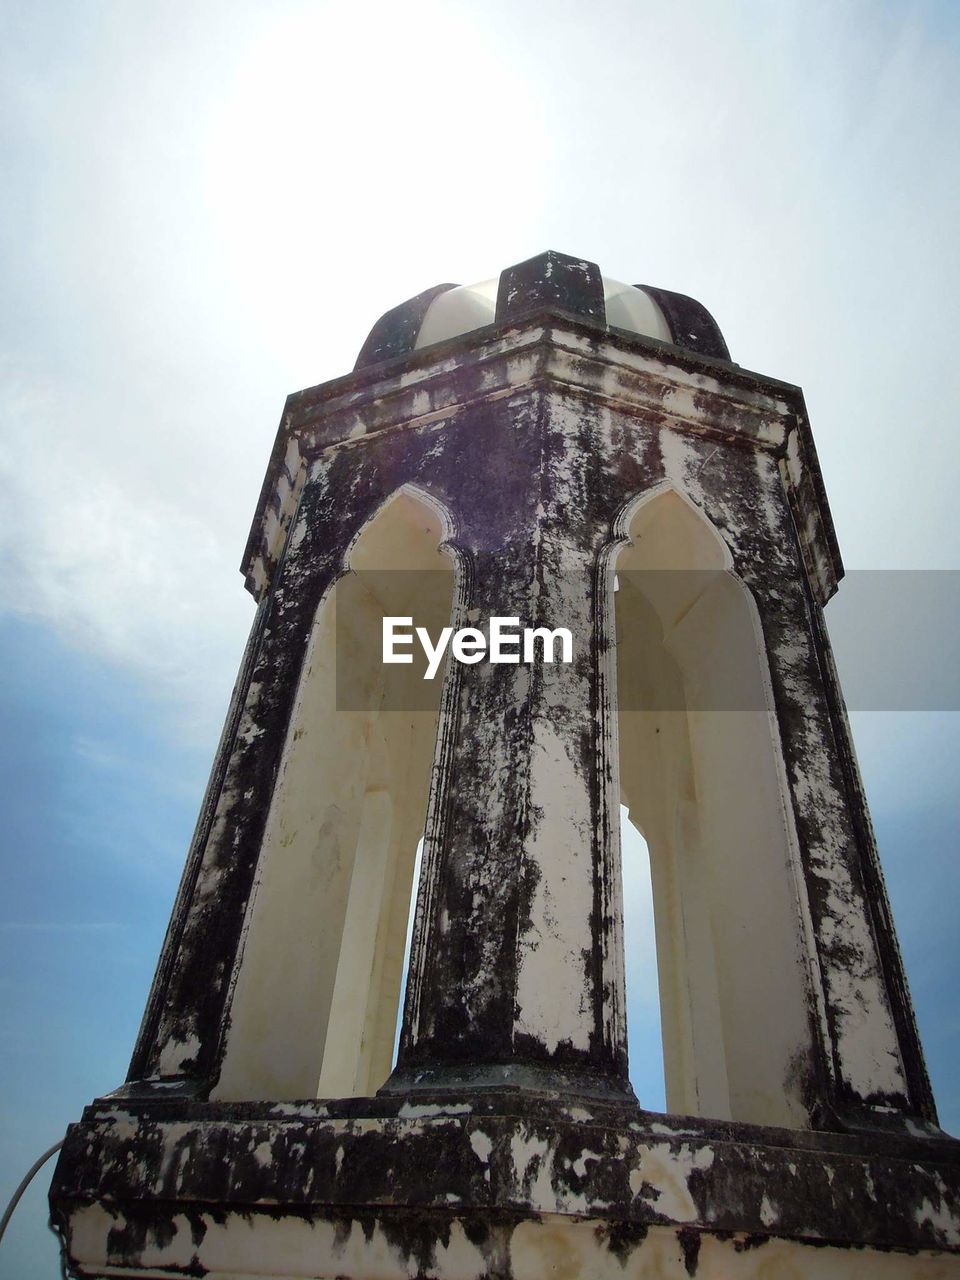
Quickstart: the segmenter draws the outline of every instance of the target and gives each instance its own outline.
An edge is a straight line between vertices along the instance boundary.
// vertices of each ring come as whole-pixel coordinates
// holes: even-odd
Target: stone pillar
[[[437,885],[418,920],[400,1059],[391,1088],[488,1081],[532,1082],[546,1071],[568,1087],[624,1093],[626,1057],[621,1025],[613,1026],[604,992],[608,940],[597,910],[603,886],[598,747],[592,645],[569,663],[452,665],[447,670],[455,686],[453,715],[440,730],[450,736],[449,759],[423,882]],[[593,607],[590,563],[570,539],[540,539],[531,531],[532,554],[519,555],[509,546],[477,553],[468,618],[511,617],[523,627],[568,628],[579,644],[593,633]]]

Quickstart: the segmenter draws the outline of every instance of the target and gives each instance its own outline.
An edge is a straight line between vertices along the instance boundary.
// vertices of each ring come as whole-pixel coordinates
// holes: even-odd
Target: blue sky
[[[939,3],[701,0],[680,6],[618,0],[588,10],[567,0],[343,5],[260,1],[40,3],[0,14],[0,370],[0,486],[2,789],[0,1195],[90,1098],[122,1080],[252,610],[236,571],[285,394],[348,370],[372,322],[384,309],[442,279],[470,283],[548,247],[593,258],[609,276],[691,292],[714,311],[737,362],[804,386],[843,555],[849,569],[960,569],[957,208],[960,203],[960,13]],[[857,712],[853,725],[943,1123],[960,1132],[956,833],[957,714]],[[57,1256],[43,1225],[44,1174],[0,1250],[0,1278],[54,1280]],[[651,1025],[650,1003],[635,993],[634,1026]],[[852,678],[859,659],[855,643],[841,657]],[[943,663],[952,662],[953,633],[942,636]]]

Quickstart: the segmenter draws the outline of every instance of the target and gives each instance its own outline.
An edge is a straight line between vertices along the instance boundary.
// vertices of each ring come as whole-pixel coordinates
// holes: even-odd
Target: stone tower
[[[734,365],[713,318],[689,297],[603,278],[595,264],[548,252],[475,287],[436,286],[388,313],[373,328],[352,374],[288,397],[242,565],[257,612],[126,1084],[92,1104],[68,1133],[50,1196],[69,1271],[78,1276],[627,1278],[942,1277],[960,1274],[959,1145],[939,1131],[821,611],[843,574],[801,391]],[[668,1113],[642,1111],[627,1080],[619,816],[621,800],[650,845]],[[494,616],[573,634],[572,661],[446,661],[433,681],[415,663],[385,667],[379,643],[384,616],[483,631]],[[412,887],[414,904],[408,978],[401,992]]]

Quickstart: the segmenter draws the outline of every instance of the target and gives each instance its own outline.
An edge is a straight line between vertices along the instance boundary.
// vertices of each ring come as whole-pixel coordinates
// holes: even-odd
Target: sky
[[[597,261],[607,276],[688,292],[711,308],[739,364],[803,386],[847,570],[960,571],[956,220],[960,187],[960,10],[951,4],[767,0],[531,4],[526,0],[359,3],[8,0],[0,11],[0,622],[3,822],[0,903],[0,1197],[89,1101],[122,1081],[253,609],[237,569],[285,395],[348,371],[372,323],[385,309],[439,281],[472,283],[549,247]],[[958,715],[933,703],[924,711],[857,710],[853,727],[943,1125],[960,1133],[960,953],[956,933]],[[54,1280],[56,1247],[43,1222],[47,1169],[19,1209],[0,1253],[2,1280]],[[840,674],[855,679],[861,662],[849,607]],[[651,1026],[650,993],[631,990],[634,1027]],[[902,625],[896,574],[889,575],[887,630]],[[949,668],[956,638],[947,626],[930,652]],[[827,622],[843,613],[843,585]]]

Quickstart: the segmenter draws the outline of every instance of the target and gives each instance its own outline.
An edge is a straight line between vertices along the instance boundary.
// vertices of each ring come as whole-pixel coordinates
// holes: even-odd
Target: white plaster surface
[[[608,1246],[609,1223],[545,1213],[539,1220],[523,1220],[510,1232],[506,1248],[487,1252],[469,1239],[460,1221],[452,1217],[448,1238],[437,1242],[432,1263],[422,1270],[378,1225],[367,1234],[357,1222],[344,1232],[330,1222],[229,1213],[223,1217],[202,1213],[203,1238],[195,1246],[187,1218],[175,1217],[173,1239],[147,1240],[141,1266],[134,1269],[107,1264],[106,1241],[111,1229],[123,1226],[123,1220],[94,1205],[77,1209],[72,1219],[75,1256],[89,1276],[175,1277],[197,1262],[212,1280],[327,1280],[337,1276],[362,1276],[366,1280],[414,1280],[418,1275],[443,1280],[479,1280],[493,1276],[521,1280],[690,1280],[691,1273],[699,1280],[955,1280],[960,1273],[960,1257],[947,1255],[891,1253],[870,1249],[829,1247],[772,1238],[762,1241],[736,1236],[721,1239],[707,1233],[699,1237],[695,1272],[690,1272],[679,1236],[672,1228],[652,1226],[641,1241],[616,1251]]]
[[[372,1094],[390,1073],[416,849],[423,830],[436,739],[437,711],[350,710],[337,706],[336,627],[355,629],[356,643],[345,650],[372,658],[366,679],[373,683],[383,678],[378,645],[382,613],[414,613],[416,603],[404,595],[424,579],[435,585],[437,575],[391,574],[391,569],[435,569],[451,584],[443,622],[450,616],[454,579],[452,561],[437,548],[448,534],[437,510],[411,491],[401,490],[367,524],[349,552],[349,569],[320,604],[304,664],[265,835],[233,999],[224,1065],[214,1096],[220,1100],[332,1097]]]
[[[588,993],[584,988],[583,954],[591,947],[590,918],[593,905],[593,873],[590,832],[590,800],[585,777],[575,767],[560,736],[544,717],[534,723],[530,762],[530,803],[543,813],[530,835],[526,855],[541,869],[529,909],[532,926],[520,941],[516,1025],[519,1032],[534,1036],[552,1054],[563,1041],[582,1051],[588,1049],[593,1022]]]

